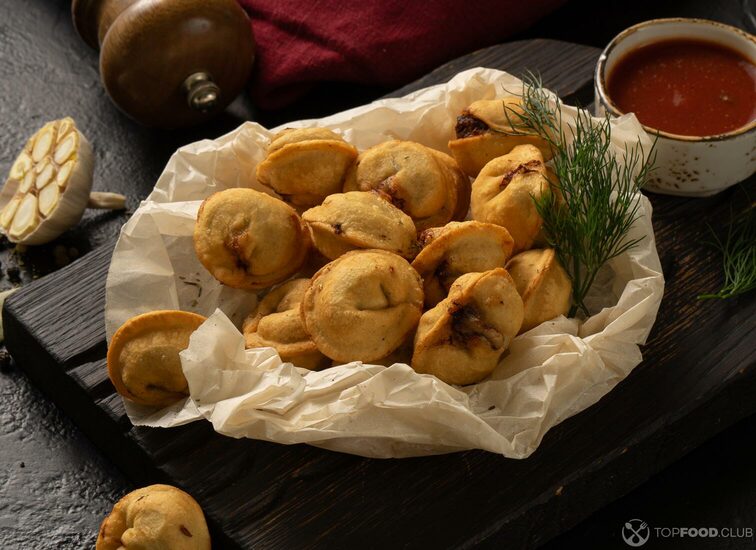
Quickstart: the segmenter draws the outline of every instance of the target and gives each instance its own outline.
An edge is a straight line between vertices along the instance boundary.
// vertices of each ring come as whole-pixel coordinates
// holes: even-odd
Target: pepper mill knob
[[[248,79],[254,59],[254,42],[249,18],[235,0],[72,0],[72,15],[78,34],[92,47],[100,49],[100,77],[109,96],[120,109],[143,125],[165,128],[183,127],[203,122],[219,112],[239,94]]]

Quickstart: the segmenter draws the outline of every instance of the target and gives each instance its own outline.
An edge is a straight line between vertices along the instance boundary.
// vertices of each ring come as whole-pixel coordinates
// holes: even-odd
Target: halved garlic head
[[[89,201],[94,166],[92,148],[70,117],[47,123],[30,138],[13,164],[0,196],[0,230],[11,242],[29,245],[40,245],[52,240],[80,221]]]

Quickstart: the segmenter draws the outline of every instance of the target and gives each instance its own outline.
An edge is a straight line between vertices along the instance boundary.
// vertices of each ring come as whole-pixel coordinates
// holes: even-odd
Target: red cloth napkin
[[[281,107],[295,100],[318,82],[345,82],[396,87],[419,77],[446,61],[484,46],[496,44],[512,34],[523,30],[564,1],[558,0],[388,0],[239,0],[250,16],[257,47],[257,57],[253,85],[253,94],[258,105],[266,110]]]

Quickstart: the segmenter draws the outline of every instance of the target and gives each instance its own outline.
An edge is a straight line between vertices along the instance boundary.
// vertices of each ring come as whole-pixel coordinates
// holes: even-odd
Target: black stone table
[[[97,142],[134,140],[132,158],[115,158],[99,150],[95,188],[127,192],[131,208],[147,193],[173,149],[202,137],[216,137],[252,113],[243,99],[232,106],[231,113],[213,125],[183,133],[157,133],[132,125],[111,107],[97,83],[97,57],[75,36],[69,20],[69,2],[62,0],[1,0],[0,13],[0,171],[5,175],[22,140],[44,120],[70,114],[96,128]],[[94,449],[68,418],[35,389],[0,348],[0,548],[16,549],[93,548],[99,522],[119,497],[134,487]],[[756,528],[756,416],[731,427],[636,490],[548,544],[547,548],[628,548],[619,536],[622,525],[629,519],[640,518],[655,526]],[[517,38],[549,37],[601,47],[621,29],[640,20],[672,16],[695,16],[719,20],[742,27],[746,25],[740,0],[668,2],[637,0],[632,3],[600,2],[571,2]],[[87,214],[80,229],[50,247],[18,256],[0,242],[0,290],[25,283],[62,265],[112,237],[123,219],[116,215],[101,235],[86,232],[95,215]],[[321,115],[367,101],[390,91],[363,87],[346,87],[337,94],[316,89],[308,99],[280,113],[256,113],[256,117],[269,126],[290,119]],[[678,538],[649,543],[645,548],[755,548],[756,538],[696,540]],[[78,94],[95,100],[77,105]]]

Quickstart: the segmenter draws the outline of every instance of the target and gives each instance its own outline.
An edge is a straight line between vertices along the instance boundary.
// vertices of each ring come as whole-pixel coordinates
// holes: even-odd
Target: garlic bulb
[[[90,194],[94,165],[92,147],[76,126],[73,120],[69,117],[46,124],[30,138],[12,166],[7,180],[0,194],[0,230],[11,242],[28,245],[44,244],[54,239],[79,221],[88,205],[92,207],[121,208],[125,207],[125,197],[117,194],[115,202],[112,194]],[[98,204],[98,195],[108,195],[105,204]]]

